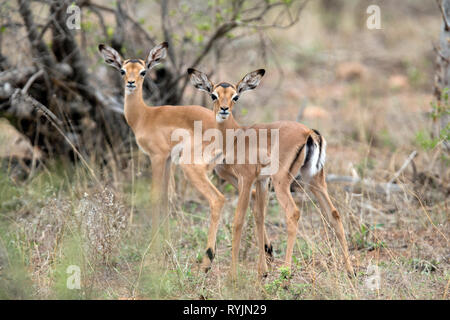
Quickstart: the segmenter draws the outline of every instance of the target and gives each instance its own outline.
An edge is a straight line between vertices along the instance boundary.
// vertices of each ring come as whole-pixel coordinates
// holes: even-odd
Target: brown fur
[[[214,112],[200,106],[164,106],[150,107],[146,105],[142,97],[142,86],[145,78],[139,73],[146,69],[144,65],[155,65],[150,56],[146,63],[139,59],[125,60],[122,65],[117,59],[121,57],[113,49],[100,45],[99,51],[107,50],[108,58],[114,61],[105,61],[113,66],[120,65],[126,72],[123,77],[124,87],[130,81],[134,81],[136,88],[130,95],[125,92],[124,111],[125,117],[134,134],[139,147],[150,157],[152,168],[152,177],[150,198],[153,204],[152,224],[154,234],[164,223],[159,220],[168,216],[168,189],[171,163],[170,154],[176,142],[171,141],[171,135],[174,130],[180,128],[187,129],[192,135],[193,131],[194,121],[202,121],[203,130],[215,127]],[[215,242],[221,213],[225,202],[225,198],[210,181],[207,175],[210,165],[206,164],[180,164],[186,177],[192,184],[207,200],[210,206],[211,216],[206,253],[202,264],[203,270],[208,270],[215,252]],[[231,176],[225,168],[221,168],[225,179]]]
[[[262,124],[256,124],[250,127],[257,129],[279,129],[279,171],[271,176],[278,201],[285,212],[288,236],[285,262],[286,266],[291,267],[292,255],[300,212],[295,203],[290,192],[290,186],[294,178],[293,172],[298,172],[304,163],[306,155],[304,146],[310,135],[317,144],[322,144],[322,138],[318,132],[314,131],[299,123],[291,121],[279,121],[274,123]],[[264,225],[267,196],[267,178],[260,176],[261,165],[255,164],[230,164],[224,166],[228,171],[233,172],[238,181],[239,197],[233,222],[232,256],[231,271],[232,277],[236,276],[242,228],[246,211],[249,203],[251,186],[256,182],[255,208],[254,214],[258,237],[259,253],[258,272],[263,275],[267,272],[267,262],[265,258],[265,248],[270,244]],[[325,181],[323,168],[309,181],[312,191],[317,198],[322,209],[334,228],[342,247],[346,269],[349,273],[353,273],[348,254],[348,250],[343,227],[336,209],[329,198]],[[218,97],[214,102],[213,110],[216,115],[223,108],[228,108],[230,113],[227,119],[217,125],[218,129],[224,134],[224,146],[226,145],[226,130],[242,128],[233,118],[232,112],[235,102],[231,99],[236,93],[236,89],[247,76],[235,86],[224,87],[219,85],[213,86],[213,91]],[[190,68],[191,77],[201,73]],[[257,70],[250,74],[258,74]],[[256,87],[251,85],[250,89]]]

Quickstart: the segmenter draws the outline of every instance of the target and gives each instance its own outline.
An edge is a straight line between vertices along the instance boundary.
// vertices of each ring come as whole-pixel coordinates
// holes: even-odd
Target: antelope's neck
[[[217,123],[217,128],[221,131],[223,138],[223,150],[224,154],[226,152],[227,140],[227,129],[236,130],[242,128],[235,120],[232,114],[230,114],[229,118],[223,122],[221,123]]]
[[[127,92],[125,88],[124,107],[124,114],[127,122],[130,127],[134,130],[138,125],[140,120],[144,118],[143,115],[146,111],[146,109],[151,109],[146,107],[146,105],[142,97],[142,88],[137,87],[130,95]]]

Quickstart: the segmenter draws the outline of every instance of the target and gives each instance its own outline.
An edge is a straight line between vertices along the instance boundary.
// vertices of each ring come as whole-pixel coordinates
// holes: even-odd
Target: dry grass
[[[374,298],[395,299],[445,299],[449,280],[448,219],[448,212],[445,201],[431,206],[422,207],[407,185],[402,183],[406,192],[389,198],[366,191],[356,194],[331,186],[332,196],[345,219],[345,226],[350,243],[352,259],[357,272],[356,278],[350,280],[343,269],[339,245],[314,203],[302,194],[296,194],[303,213],[299,227],[299,234],[294,253],[294,266],[291,272],[282,268],[286,237],[284,220],[276,202],[271,195],[267,220],[269,236],[273,242],[276,258],[269,277],[261,281],[256,276],[257,251],[252,218],[249,212],[241,254],[239,282],[233,284],[228,278],[231,241],[231,223],[236,193],[232,190],[226,193],[228,200],[218,237],[216,260],[210,273],[206,275],[199,270],[198,262],[205,248],[208,223],[207,206],[188,190],[185,201],[172,197],[171,236],[165,239],[162,252],[156,253],[148,250],[151,242],[147,209],[148,176],[142,176],[136,179],[133,186],[125,178],[116,189],[125,197],[123,204],[107,189],[98,191],[98,187],[66,183],[74,177],[62,177],[59,190],[51,190],[53,182],[45,172],[34,177],[29,184],[18,188],[3,176],[2,187],[17,188],[14,195],[6,195],[10,201],[2,201],[2,209],[16,207],[2,217],[0,292],[3,298],[48,298],[141,299],[152,298],[175,299],[232,299],[370,299]],[[67,275],[66,270],[69,265],[78,265],[82,271],[82,290],[68,290],[65,286]],[[370,290],[367,284],[375,265],[378,269],[381,281],[379,290]],[[129,207],[135,203],[134,222],[128,227],[125,208]],[[86,171],[68,167],[68,171]],[[44,191],[36,193],[37,188]]]
[[[277,59],[266,61],[254,59],[252,43],[241,45],[250,53],[224,63],[213,75],[218,80],[239,80],[244,73],[264,64],[268,72],[259,89],[243,97],[238,106],[242,110],[237,115],[242,123],[295,118],[303,105],[307,105],[301,122],[320,131],[328,140],[327,170],[334,174],[355,175],[378,182],[388,182],[414,149],[419,155],[395,181],[403,191],[387,195],[361,185],[329,183],[330,195],[342,214],[357,276],[351,280],[344,272],[338,243],[312,198],[299,191],[295,195],[302,212],[294,255],[294,266],[291,272],[281,268],[286,242],[284,217],[274,196],[270,196],[266,225],[275,250],[276,259],[268,277],[260,281],[256,276],[257,251],[252,218],[249,211],[241,252],[239,281],[231,283],[227,275],[231,253],[231,225],[237,192],[230,186],[222,186],[228,199],[218,235],[217,254],[211,272],[206,275],[199,271],[198,262],[205,249],[209,220],[207,203],[188,185],[177,183],[171,197],[170,236],[162,242],[163,251],[157,253],[150,250],[150,212],[148,190],[151,175],[148,160],[136,150],[124,169],[100,167],[97,163],[88,162],[99,179],[98,184],[85,167],[54,161],[25,182],[14,181],[11,168],[5,165],[0,173],[0,298],[177,299],[448,299],[450,252],[449,245],[450,231],[448,202],[449,178],[448,161],[440,147],[426,148],[419,133],[428,132],[431,124],[428,114],[430,110],[434,54],[428,40],[437,38],[440,13],[422,9],[421,1],[413,2],[409,14],[386,4],[382,31],[368,31],[354,15],[357,10],[350,5],[338,19],[343,23],[335,29],[328,29],[322,20],[327,19],[314,3],[304,12],[302,23],[292,29],[269,34],[267,40]],[[81,268],[82,290],[68,290],[66,286],[68,265],[77,265]],[[359,65],[350,80],[341,75],[348,62]],[[380,275],[379,289],[371,290],[369,283],[376,272]],[[277,86],[280,75],[275,67],[280,64],[283,71],[281,86]],[[184,181],[177,170],[176,181]]]

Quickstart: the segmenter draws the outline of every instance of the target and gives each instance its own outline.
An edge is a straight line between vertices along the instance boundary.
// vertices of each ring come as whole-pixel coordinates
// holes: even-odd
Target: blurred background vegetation
[[[328,299],[339,298],[448,299],[450,250],[448,245],[449,231],[448,85],[444,82],[448,60],[440,39],[445,32],[441,10],[435,1],[340,0],[226,0],[114,1],[101,0],[59,1],[6,1],[0,7],[0,298],[47,298],[122,299],[157,298]],[[320,131],[328,139],[327,162],[330,193],[344,220],[357,277],[349,280],[342,271],[338,245],[324,222],[314,200],[293,186],[293,192],[302,212],[292,272],[280,268],[286,241],[284,218],[273,194],[269,201],[267,227],[275,248],[276,260],[269,278],[259,282],[255,274],[257,252],[252,219],[248,214],[241,260],[241,281],[236,285],[227,280],[231,241],[231,223],[236,200],[236,190],[211,176],[228,198],[218,236],[216,260],[208,276],[196,269],[203,253],[209,220],[207,205],[177,170],[171,190],[171,235],[161,256],[149,252],[149,183],[152,171],[148,158],[139,151],[123,116],[123,89],[119,72],[106,66],[97,52],[98,43],[107,43],[127,58],[145,58],[152,46],[163,41],[169,41],[169,56],[146,78],[144,98],[149,105],[178,104],[199,104],[209,108],[210,101],[187,84],[186,67],[195,67],[208,73],[213,81],[237,82],[246,72],[263,67],[267,72],[258,89],[242,97],[234,114],[241,124],[294,119]],[[66,285],[68,265],[81,267],[82,290],[68,290]],[[381,29],[367,29],[368,5],[380,6]],[[69,30],[66,23],[74,4],[80,8],[80,29]],[[379,290],[368,289],[374,265],[381,278]]]

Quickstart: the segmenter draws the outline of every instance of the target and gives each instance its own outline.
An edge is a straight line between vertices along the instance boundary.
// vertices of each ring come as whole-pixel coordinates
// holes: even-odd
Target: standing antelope
[[[268,124],[257,124],[250,127],[242,127],[233,119],[232,110],[241,93],[257,87],[266,70],[261,69],[249,73],[235,85],[225,82],[215,85],[210,81],[205,73],[189,68],[188,72],[192,84],[198,89],[207,92],[213,100],[213,110],[216,116],[217,128],[221,131],[224,138],[223,151],[226,159],[229,151],[226,139],[228,130],[241,129],[240,133],[245,135],[247,130],[255,130],[257,135],[267,134],[268,130],[279,129],[278,158],[279,164],[277,172],[270,175],[262,175],[262,169],[264,165],[260,163],[252,164],[248,162],[243,164],[231,163],[224,164],[223,169],[234,173],[238,180],[239,192],[239,197],[233,223],[231,275],[235,278],[237,270],[239,247],[244,219],[249,202],[251,186],[256,182],[255,209],[255,217],[258,237],[259,253],[258,272],[263,276],[267,271],[267,265],[264,254],[270,244],[266,234],[264,225],[268,177],[272,179],[277,199],[286,214],[287,230],[288,236],[286,254],[284,264],[290,268],[300,212],[295,203],[290,192],[290,186],[295,176],[299,173],[304,181],[310,184],[311,190],[318,200],[321,208],[326,214],[335,230],[343,251],[345,266],[348,273],[353,274],[353,269],[349,260],[348,249],[340,216],[330,199],[327,190],[324,169],[326,142],[319,132],[294,121],[280,121]],[[244,145],[246,155],[251,153],[250,139],[246,139],[250,142]],[[267,142],[265,146],[270,153],[276,151],[271,149],[272,143]],[[236,152],[235,137],[233,143]],[[262,148],[260,144],[255,149]],[[270,136],[265,138],[270,141]]]
[[[153,213],[152,228],[155,233],[160,226],[160,216],[168,213],[168,183],[170,175],[171,161],[171,151],[177,143],[171,140],[173,131],[180,128],[188,130],[192,134],[194,130],[194,121],[202,121],[203,130],[215,127],[214,112],[200,106],[166,106],[150,107],[145,104],[142,97],[142,87],[147,71],[159,63],[166,55],[167,43],[165,42],[152,49],[146,60],[136,59],[123,60],[117,51],[101,43],[98,48],[106,63],[120,71],[125,87],[124,110],[125,117],[135,136],[137,144],[150,157],[152,169],[151,198],[153,205]],[[214,257],[216,237],[220,215],[225,201],[224,197],[209,180],[207,175],[209,163],[197,163],[195,164],[180,164],[185,176],[202,195],[206,198],[209,203],[211,215],[206,254],[203,259],[202,266],[207,272]],[[223,168],[221,172],[225,179],[232,176]]]

